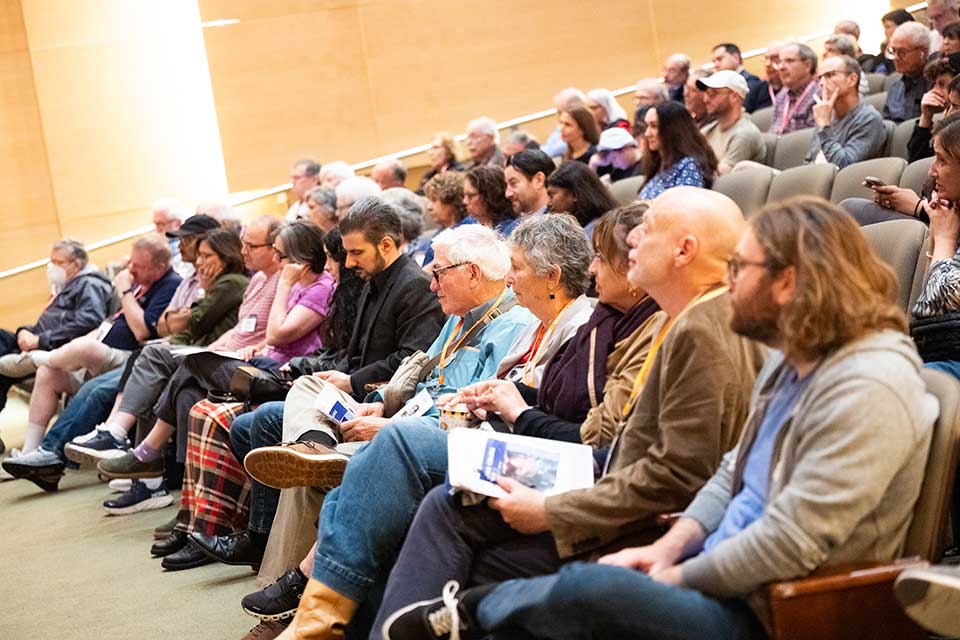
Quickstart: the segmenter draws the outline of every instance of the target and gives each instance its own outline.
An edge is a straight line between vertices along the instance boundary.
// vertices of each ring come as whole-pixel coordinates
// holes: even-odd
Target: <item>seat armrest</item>
[[[833,591],[859,588],[886,582],[892,583],[900,572],[908,568],[927,565],[927,562],[918,557],[909,557],[890,562],[868,562],[821,569],[804,578],[769,584],[769,594],[771,601],[780,600]]]

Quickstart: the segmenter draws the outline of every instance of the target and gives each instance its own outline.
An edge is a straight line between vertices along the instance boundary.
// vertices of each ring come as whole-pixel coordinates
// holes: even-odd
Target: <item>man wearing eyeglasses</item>
[[[285,217],[287,222],[292,222],[299,219],[308,219],[309,211],[306,198],[307,193],[319,184],[320,164],[310,159],[303,159],[294,164],[290,172],[291,193],[297,199],[290,207]]]
[[[812,109],[815,102],[814,98],[819,94],[819,86],[816,79],[817,65],[817,55],[809,46],[799,43],[788,43],[781,47],[776,65],[783,86],[775,98],[773,104],[774,109],[770,132],[780,135],[814,126]]]
[[[883,111],[883,117],[898,123],[919,116],[921,111],[921,101],[923,96],[930,88],[929,82],[924,78],[923,73],[930,45],[930,31],[918,22],[908,22],[898,27],[891,38],[888,53],[892,56],[896,70],[902,77],[888,89],[887,99]]]

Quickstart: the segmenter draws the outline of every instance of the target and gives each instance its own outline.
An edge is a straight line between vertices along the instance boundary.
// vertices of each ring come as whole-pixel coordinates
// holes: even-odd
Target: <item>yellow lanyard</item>
[[[724,285],[701,294],[690,303],[674,318],[670,318],[664,325],[655,339],[641,369],[637,375],[628,400],[623,408],[622,414],[624,418],[628,417],[632,410],[635,401],[647,379],[656,356],[669,331],[678,319],[685,313],[697,305],[714,299],[727,292],[729,287]]]
[[[439,363],[439,373],[438,384],[444,385],[444,369],[452,360],[457,351],[463,346],[462,343],[478,324],[486,322],[490,315],[495,311],[502,301],[507,291],[506,286],[501,293],[485,314],[466,331],[462,335],[460,339],[454,347],[449,358],[447,358],[448,349],[464,323],[461,317],[456,327],[451,333],[442,348]]]
[[[545,346],[556,327],[561,317],[566,310],[575,300],[571,300],[562,308],[550,325],[546,332],[542,335],[535,351],[524,366],[523,371],[522,380],[525,385],[532,387],[536,387],[536,369],[537,363],[541,357]]]

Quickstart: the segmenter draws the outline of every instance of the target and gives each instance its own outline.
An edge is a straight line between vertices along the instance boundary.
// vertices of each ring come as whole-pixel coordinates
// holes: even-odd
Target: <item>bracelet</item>
[[[919,201],[916,203],[913,213],[913,217],[918,217],[920,208],[923,201],[922,198],[917,200]]]

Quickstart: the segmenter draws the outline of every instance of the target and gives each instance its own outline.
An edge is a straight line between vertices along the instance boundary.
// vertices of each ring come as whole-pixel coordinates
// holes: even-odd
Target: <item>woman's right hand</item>
[[[938,199],[935,195],[929,202],[925,201],[924,206],[930,219],[930,232],[933,239],[933,259],[937,260],[945,258],[952,258],[956,252],[960,233],[960,216],[954,203]]]
[[[257,354],[258,351],[256,347],[251,346],[249,347],[244,347],[238,350],[237,353],[238,358],[245,361],[248,361]]]
[[[285,284],[292,285],[299,281],[307,265],[289,263],[284,266],[281,272],[280,281]]]
[[[893,185],[881,185],[874,188],[874,202],[879,205],[905,215],[913,216],[920,198],[912,189],[903,188]]]
[[[923,94],[920,105],[921,108],[920,125],[928,129],[931,125],[934,114],[944,110],[946,106],[946,99],[938,93],[936,89],[932,89],[924,94]]]

